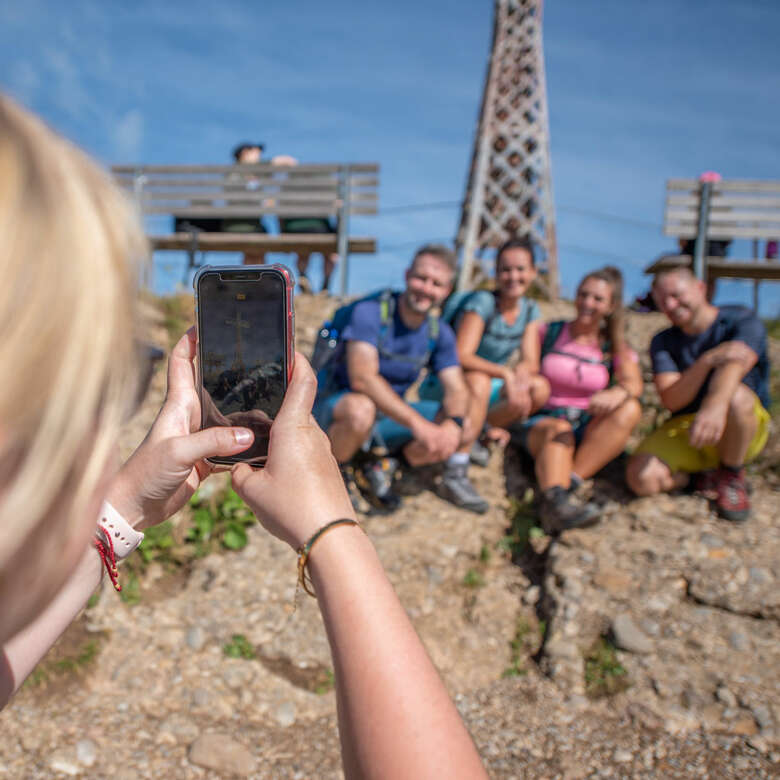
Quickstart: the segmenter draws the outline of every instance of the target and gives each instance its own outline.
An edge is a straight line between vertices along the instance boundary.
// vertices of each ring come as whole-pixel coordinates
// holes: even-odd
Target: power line
[[[619,223],[648,229],[659,230],[663,228],[662,224],[648,220],[644,220],[606,212],[569,205],[559,205],[556,210],[565,213],[569,213],[592,217],[597,219]],[[391,215],[417,211],[444,210],[462,206],[461,201],[440,201],[438,202],[395,205],[381,209],[377,216]]]

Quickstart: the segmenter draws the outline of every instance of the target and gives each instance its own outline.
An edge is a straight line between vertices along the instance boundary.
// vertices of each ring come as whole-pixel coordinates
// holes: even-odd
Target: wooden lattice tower
[[[541,249],[540,269],[544,271],[548,292],[555,298],[558,294],[558,272],[549,145],[549,129],[542,41],[542,0],[495,0],[494,34],[472,159],[456,243],[461,255],[461,268],[458,280],[459,289],[471,286],[474,256],[489,248],[496,248],[511,236],[529,234]]]

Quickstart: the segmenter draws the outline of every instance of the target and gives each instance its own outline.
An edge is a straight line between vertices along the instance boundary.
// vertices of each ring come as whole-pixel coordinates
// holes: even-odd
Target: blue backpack
[[[387,288],[373,293],[344,305],[334,312],[332,319],[323,323],[316,339],[310,362],[318,378],[318,384],[321,389],[330,384],[335,368],[343,361],[346,343],[342,336],[351,319],[355,306],[362,302],[378,300],[380,305],[380,328],[378,350],[380,357],[391,360],[414,363],[420,371],[428,363],[437,343],[439,332],[439,317],[433,314],[428,316],[428,326],[429,336],[427,349],[423,356],[416,357],[394,353],[385,347],[388,333],[390,333],[395,311],[397,296],[392,289]]]

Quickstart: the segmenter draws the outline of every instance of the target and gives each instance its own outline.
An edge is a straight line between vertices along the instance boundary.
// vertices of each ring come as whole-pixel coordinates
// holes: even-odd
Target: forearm
[[[309,565],[329,639],[334,661],[340,728],[346,777],[478,778],[486,777],[473,743],[395,593],[368,538],[356,528],[345,528],[325,535],[314,548]]]
[[[701,357],[691,366],[681,373],[678,379],[670,386],[658,392],[665,407],[673,412],[677,411],[693,401],[707,378],[711,369],[706,360]]]
[[[90,545],[73,574],[49,605],[33,622],[5,643],[2,649],[4,658],[0,658],[0,708],[4,707],[11,697],[85,605],[100,582],[102,573],[102,563],[97,551]]]
[[[464,371],[478,371],[487,375],[493,378],[504,379],[507,372],[507,366],[490,361],[480,357],[473,353],[467,354],[459,354],[459,358],[461,366]]]
[[[371,399],[379,411],[407,428],[411,428],[414,423],[422,419],[420,415],[396,393],[385,379],[379,373],[368,377],[361,377],[351,382],[351,390],[362,393]]]
[[[701,404],[717,404],[728,405],[745,373],[743,365],[737,362],[728,362],[714,370],[705,398]]]

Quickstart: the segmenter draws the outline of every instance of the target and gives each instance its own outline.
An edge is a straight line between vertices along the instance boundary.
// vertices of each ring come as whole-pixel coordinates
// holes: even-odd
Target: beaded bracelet
[[[334,520],[326,524],[313,534],[306,543],[301,545],[296,552],[298,555],[298,577],[296,591],[298,586],[302,587],[305,592],[309,595],[316,598],[316,595],[311,586],[311,580],[306,570],[306,565],[313,546],[325,533],[334,528],[343,525],[353,525],[363,529],[357,521],[352,519],[343,518]]]

